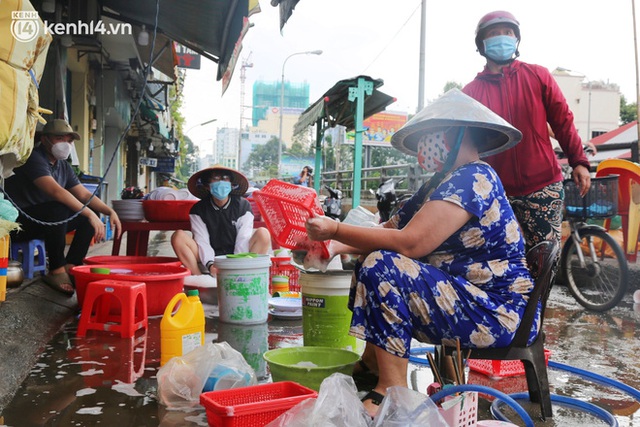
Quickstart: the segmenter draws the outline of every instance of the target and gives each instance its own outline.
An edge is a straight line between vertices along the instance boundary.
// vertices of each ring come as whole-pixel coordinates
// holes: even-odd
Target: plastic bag
[[[449,427],[440,414],[438,409],[434,402],[427,396],[423,394],[409,389],[405,387],[394,386],[386,389],[387,393],[381,404],[375,417],[374,416],[372,427],[391,427],[399,426],[408,427],[415,426],[444,427]]]
[[[375,215],[367,209],[361,206],[357,206],[357,207],[350,210],[347,214],[343,222],[346,224],[350,224],[367,227],[370,227],[378,225],[378,222]]]
[[[232,348],[227,342],[211,343],[198,347],[182,357],[174,357],[161,367],[157,374],[158,386],[158,400],[170,410],[191,410],[200,408],[199,397],[207,382],[214,380],[214,384],[219,383],[217,389],[232,388],[257,384],[257,379],[254,370],[245,360],[241,353]],[[231,371],[238,374],[236,381],[217,381],[223,376],[221,372],[228,374]]]
[[[322,381],[317,399],[308,399],[295,406],[268,424],[266,427],[369,427],[372,421],[357,394],[357,389],[352,377],[339,373],[335,373]]]

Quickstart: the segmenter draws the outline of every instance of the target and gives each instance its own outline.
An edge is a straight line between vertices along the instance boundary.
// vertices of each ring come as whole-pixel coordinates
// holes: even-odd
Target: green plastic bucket
[[[219,315],[220,321],[228,323],[248,325],[265,323],[268,317],[269,279],[270,257],[266,255],[259,255],[255,257],[238,257],[216,256],[214,260],[214,265],[217,269],[217,280]]]
[[[344,349],[325,347],[295,347],[279,348],[265,352],[263,357],[268,363],[273,382],[284,381],[293,381],[315,390],[319,390],[321,382],[336,371],[351,376],[355,363],[361,358],[357,353]]]
[[[303,323],[303,342],[305,346],[320,346],[342,348],[349,350],[356,350],[356,338],[349,335],[352,312],[347,308],[352,272],[337,270],[339,271],[315,272],[302,272],[299,279],[302,295]]]

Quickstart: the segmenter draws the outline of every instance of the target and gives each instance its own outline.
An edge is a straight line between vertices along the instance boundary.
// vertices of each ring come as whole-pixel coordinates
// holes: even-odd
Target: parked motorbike
[[[328,186],[329,185],[324,185],[324,188],[329,192],[329,196],[325,197],[322,203],[322,208],[326,216],[335,219],[340,219],[342,212],[342,191],[338,189],[334,189]]]
[[[377,201],[377,207],[379,214],[381,223],[388,221],[392,214],[392,212],[396,211],[398,207],[398,198],[396,194],[396,185],[400,184],[405,179],[390,178],[379,185],[379,186],[375,193]]]

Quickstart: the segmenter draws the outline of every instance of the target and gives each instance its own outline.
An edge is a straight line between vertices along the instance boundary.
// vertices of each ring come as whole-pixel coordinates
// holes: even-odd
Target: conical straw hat
[[[391,143],[394,147],[407,154],[417,155],[417,143],[424,134],[457,126],[464,126],[485,129],[483,141],[477,141],[479,156],[484,157],[496,154],[514,146],[522,139],[522,133],[484,105],[457,89],[451,89],[435,101],[424,108],[410,120],[392,136]]]

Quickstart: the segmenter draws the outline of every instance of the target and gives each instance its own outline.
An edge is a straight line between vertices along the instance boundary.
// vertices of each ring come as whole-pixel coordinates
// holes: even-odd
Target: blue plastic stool
[[[35,239],[28,241],[23,241],[11,242],[11,259],[20,261],[22,262],[22,266],[24,273],[26,279],[32,279],[36,272],[41,272],[42,276],[46,274],[46,258],[45,245],[43,240]],[[36,258],[35,252],[36,248],[38,253]],[[22,252],[22,259],[20,260],[20,252]]]

